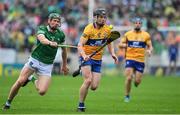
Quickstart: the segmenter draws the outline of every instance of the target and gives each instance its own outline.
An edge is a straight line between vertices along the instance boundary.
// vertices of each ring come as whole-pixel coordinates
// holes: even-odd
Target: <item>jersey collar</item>
[[[98,30],[97,25],[94,21],[93,26],[96,30],[97,28]],[[105,26],[103,25],[101,28],[103,28]]]
[[[94,28],[98,28],[97,27],[96,23],[93,23]]]
[[[49,32],[50,30],[50,28],[48,24],[47,29]]]
[[[51,31],[51,30],[49,26],[50,25],[47,25],[47,29],[50,33]],[[56,32],[58,30],[56,29],[54,32]]]

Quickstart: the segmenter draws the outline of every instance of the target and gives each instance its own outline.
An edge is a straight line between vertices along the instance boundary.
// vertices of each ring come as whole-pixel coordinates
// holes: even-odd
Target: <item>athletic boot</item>
[[[3,106],[2,110],[6,110],[10,109],[11,103],[10,105],[10,101],[6,101],[6,102]]]
[[[124,102],[128,103],[129,101],[130,103],[130,96],[128,95],[126,95],[124,99]]]
[[[77,109],[78,112],[85,112],[85,108],[86,109],[84,105],[84,103],[79,103],[79,105]]]

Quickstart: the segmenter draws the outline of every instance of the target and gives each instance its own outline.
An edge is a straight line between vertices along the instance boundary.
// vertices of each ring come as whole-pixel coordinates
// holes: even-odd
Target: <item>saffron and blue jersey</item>
[[[87,41],[85,45],[84,44],[83,49],[86,55],[90,55],[91,54],[103,45],[109,37],[111,32],[111,30],[108,25],[105,25],[99,29],[97,28],[96,27],[94,23],[90,23],[92,24],[88,24],[85,28],[83,33],[80,39],[87,39]],[[95,55],[91,58],[95,60],[100,60],[102,59],[103,51],[102,49],[101,51],[100,51]]]
[[[127,44],[127,46],[125,54],[126,63],[125,67],[127,68],[131,67],[129,68],[134,68],[135,70],[140,72],[143,73],[145,65],[144,62],[145,58],[145,54],[146,46],[152,43],[151,42],[151,41],[149,33],[148,33],[144,31],[137,32],[133,30],[126,32],[121,41],[121,43],[123,43]]]
[[[146,46],[150,44],[151,42],[150,36],[147,32],[143,31],[137,32],[133,30],[126,32],[121,41],[122,43],[126,43],[127,44],[127,48],[125,54],[126,61],[127,60],[134,60],[140,62],[144,62],[145,58],[145,54]]]

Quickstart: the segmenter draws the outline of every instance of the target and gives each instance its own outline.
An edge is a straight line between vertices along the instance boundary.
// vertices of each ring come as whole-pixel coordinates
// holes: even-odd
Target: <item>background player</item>
[[[135,17],[133,21],[134,25],[134,30],[131,30],[125,33],[125,34],[120,42],[119,47],[121,48],[125,48],[126,51],[125,54],[126,63],[125,68],[125,74],[126,78],[125,83],[125,102],[129,102],[130,101],[130,97],[131,83],[133,74],[135,74],[135,79],[134,83],[136,87],[141,83],[141,80],[143,73],[145,65],[144,63],[145,53],[146,50],[149,56],[153,53],[152,52],[153,49],[149,33],[145,32],[146,31],[141,30],[142,23],[142,19],[139,17]]]
[[[178,55],[178,43],[175,38],[175,33],[173,32],[169,32],[166,39],[168,48],[168,52],[169,56],[168,54],[169,58],[169,66],[167,70],[167,74],[169,75],[174,74],[176,74],[177,63]]]

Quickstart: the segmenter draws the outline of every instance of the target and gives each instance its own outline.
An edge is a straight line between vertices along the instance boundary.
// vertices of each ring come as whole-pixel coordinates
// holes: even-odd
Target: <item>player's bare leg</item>
[[[98,88],[100,81],[101,77],[101,73],[93,72],[92,74],[93,78],[92,76],[91,90],[96,90]]]
[[[51,77],[49,76],[39,76],[37,80],[34,81],[34,83],[39,94],[42,96],[46,93],[51,82]]]
[[[79,94],[79,102],[78,111],[85,111],[85,107],[84,102],[86,97],[88,93],[88,90],[91,84],[92,78],[91,67],[89,66],[85,66],[81,68],[83,76],[84,76],[84,81],[80,89]]]
[[[177,66],[176,64],[178,63],[175,61],[174,60],[173,70],[173,74],[176,74]]]
[[[33,74],[34,71],[29,68],[24,66],[20,74],[18,79],[17,80],[11,88],[10,92],[9,93],[8,99],[5,104],[3,108],[4,109],[9,109],[12,101],[17,94],[19,90],[24,84],[27,80],[30,75]]]
[[[167,74],[170,75],[172,72],[172,64],[173,64],[171,60],[169,63],[168,69],[167,72],[168,70]]]
[[[141,83],[142,75],[144,75],[140,72],[136,71],[135,75],[135,79],[134,84],[136,87]]]
[[[125,100],[123,101],[128,102],[129,102],[130,96],[131,95],[129,95],[131,90],[131,86],[132,76],[134,71],[133,68],[126,68],[125,71],[126,80],[125,81]]]

